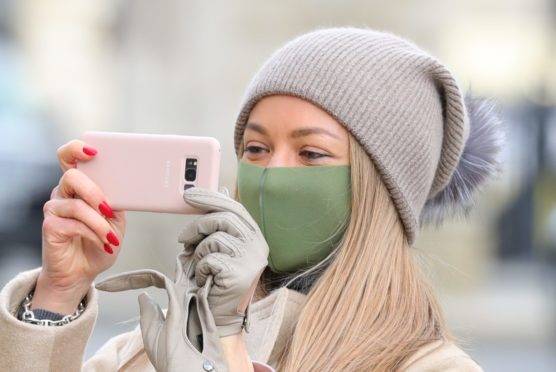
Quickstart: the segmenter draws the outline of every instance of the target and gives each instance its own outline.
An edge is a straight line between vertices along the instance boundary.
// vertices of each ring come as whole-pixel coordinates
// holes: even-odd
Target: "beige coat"
[[[47,371],[128,371],[141,372],[155,370],[144,352],[141,334],[139,327],[130,332],[122,334],[111,339],[91,358],[83,364],[82,361],[87,342],[94,326],[98,309],[96,290],[92,288],[87,295],[87,307],[83,314],[75,321],[62,327],[46,327],[27,324],[17,320],[15,316],[22,301],[34,286],[40,269],[21,273],[4,287],[0,293],[0,363],[2,371],[30,371],[34,372]],[[284,347],[287,338],[291,333],[295,318],[305,301],[304,295],[288,289],[282,288],[252,305],[251,332],[246,334],[247,348],[252,359],[273,365],[279,352]],[[443,343],[439,341],[428,345],[417,351],[405,365],[405,370],[410,372],[425,371],[453,371],[474,372],[482,370],[468,355],[452,343]]]

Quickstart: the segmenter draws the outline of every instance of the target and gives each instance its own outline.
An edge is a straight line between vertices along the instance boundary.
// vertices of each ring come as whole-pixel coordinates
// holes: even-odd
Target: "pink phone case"
[[[98,150],[97,155],[89,161],[77,163],[77,167],[94,181],[105,193],[108,203],[116,210],[160,212],[191,214],[203,213],[183,202],[184,189],[194,186],[217,191],[220,161],[220,144],[215,138],[207,137],[99,132],[86,132],[82,137],[83,141]]]

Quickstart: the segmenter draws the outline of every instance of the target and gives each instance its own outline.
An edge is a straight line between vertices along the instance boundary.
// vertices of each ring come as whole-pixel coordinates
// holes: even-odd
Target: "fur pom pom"
[[[467,217],[474,203],[474,195],[489,178],[500,175],[501,169],[501,162],[500,155],[505,142],[505,135],[501,121],[496,113],[494,104],[489,100],[467,94],[464,98],[469,120],[469,136],[466,142],[461,158],[451,179],[444,189],[426,202],[420,217],[420,223],[440,225],[446,217]]]

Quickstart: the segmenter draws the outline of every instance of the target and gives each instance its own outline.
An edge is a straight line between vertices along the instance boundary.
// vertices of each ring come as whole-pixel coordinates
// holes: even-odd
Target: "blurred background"
[[[465,90],[494,99],[507,128],[508,145],[503,154],[505,166],[501,177],[485,186],[469,219],[452,221],[439,228],[424,229],[415,247],[423,254],[423,263],[437,288],[454,333],[462,340],[464,349],[488,371],[556,371],[556,111],[556,0],[524,0],[330,1],[321,0],[266,2],[254,1],[148,0],[0,0],[0,287],[20,271],[40,266],[42,206],[60,177],[55,152],[57,147],[87,130],[97,130],[214,136],[221,142],[223,154],[221,184],[233,190],[236,167],[232,138],[234,121],[243,91],[252,75],[272,51],[296,35],[324,26],[354,25],[387,30],[410,39],[447,64]],[[106,275],[131,269],[152,268],[172,275],[179,231],[188,222],[185,216],[128,212],[128,231],[120,259]],[[100,315],[87,351],[88,357],[113,335],[132,329],[138,314],[137,292],[100,295]],[[164,304],[164,293],[151,291]]]

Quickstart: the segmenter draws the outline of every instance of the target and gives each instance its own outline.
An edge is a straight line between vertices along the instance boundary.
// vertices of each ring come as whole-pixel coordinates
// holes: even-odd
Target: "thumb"
[[[164,324],[164,315],[159,305],[154,301],[150,295],[145,292],[140,294],[138,298],[140,311],[140,327],[145,348],[145,350],[150,360],[156,365],[157,356],[158,338]]]
[[[213,191],[196,187],[192,187],[184,191],[183,196],[185,202],[198,209],[208,212],[232,212],[247,222],[249,226],[256,226],[256,224],[249,213],[242,204],[226,195]]]

